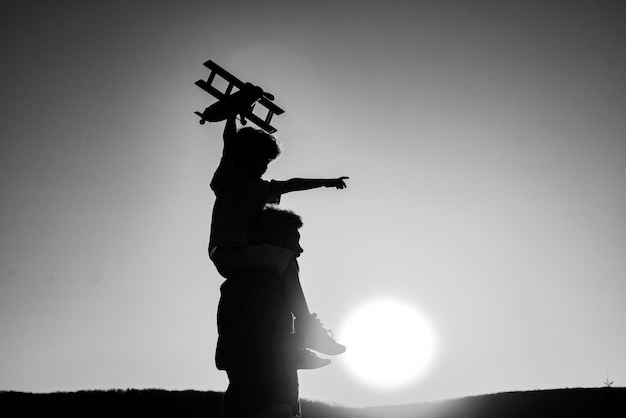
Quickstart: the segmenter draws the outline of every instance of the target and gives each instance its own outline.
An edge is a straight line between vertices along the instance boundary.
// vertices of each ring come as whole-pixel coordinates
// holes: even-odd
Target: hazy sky
[[[268,171],[267,178],[350,176],[348,190],[328,189],[284,196],[283,205],[303,215],[301,278],[311,307],[328,327],[338,329],[354,309],[378,297],[398,298],[426,315],[437,335],[437,354],[427,374],[403,390],[381,391],[364,386],[336,357],[328,368],[300,373],[301,397],[349,405],[378,405],[415,402],[502,391],[602,385],[607,374],[618,385],[626,385],[626,69],[626,4],[621,1],[346,1],[284,2],[190,1],[3,1],[0,134],[0,390],[47,391],[122,388],[225,390],[228,379],[214,367],[215,316],[221,280],[205,254],[213,199],[208,183],[220,157],[222,125],[200,126],[193,112],[209,105],[213,99],[193,84],[209,74],[201,64],[210,58],[235,74],[272,92],[286,113],[274,120],[284,152]]]

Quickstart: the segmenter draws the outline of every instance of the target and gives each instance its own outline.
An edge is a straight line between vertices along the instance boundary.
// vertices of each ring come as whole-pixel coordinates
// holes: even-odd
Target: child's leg
[[[333,355],[345,352],[345,346],[336,343],[314,314],[310,313],[299,278],[299,268],[292,251],[282,247],[267,244],[235,248],[218,248],[211,258],[221,275],[227,278],[236,279],[238,272],[253,269],[259,269],[275,273],[282,278],[281,282],[289,308],[296,318],[295,325],[296,334],[301,334],[305,346],[320,352]]]
[[[299,278],[299,267],[296,260],[293,258],[287,266],[284,276],[283,283],[287,300],[292,312],[296,319],[309,317],[311,314],[308,307]]]
[[[214,254],[212,259],[219,273],[227,279],[237,279],[238,273],[243,271],[258,270],[269,271],[282,278],[281,283],[283,287],[288,306],[296,318],[304,318],[310,316],[310,312],[299,280],[299,267],[292,251],[278,246],[265,244],[243,247],[233,247],[219,248]],[[250,274],[245,276],[249,278]]]
[[[293,256],[293,251],[278,246],[262,244],[264,245],[251,245],[243,247],[218,247],[215,251],[211,253],[210,257],[219,273],[226,279],[236,276],[240,271],[255,270],[261,270],[273,272],[280,277],[283,276],[288,265]]]
[[[296,319],[294,327],[296,335],[299,336],[302,341],[303,346],[330,355],[336,355],[345,352],[346,347],[338,343],[333,339],[328,330],[324,329],[316,314],[311,314],[308,307],[299,278],[299,268],[296,260],[294,259],[288,265],[285,273],[283,282],[288,305]]]

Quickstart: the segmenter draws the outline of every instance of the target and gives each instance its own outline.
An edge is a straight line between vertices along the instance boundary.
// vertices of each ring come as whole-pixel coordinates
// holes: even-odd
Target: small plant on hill
[[[604,387],[609,388],[611,388],[614,382],[609,379],[608,374],[604,381]]]

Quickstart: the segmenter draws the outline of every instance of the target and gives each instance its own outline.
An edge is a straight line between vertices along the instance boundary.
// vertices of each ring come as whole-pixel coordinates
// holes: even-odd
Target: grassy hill
[[[524,417],[541,418],[579,417],[590,418],[626,418],[626,388],[607,388],[585,389],[578,388],[524,392],[501,393],[441,401],[397,406],[358,408],[341,407],[303,400],[302,405],[303,418],[520,418]],[[149,390],[110,390],[46,393],[0,392],[0,404],[3,417],[43,416],[84,417],[191,417],[220,418],[222,393],[216,392]]]

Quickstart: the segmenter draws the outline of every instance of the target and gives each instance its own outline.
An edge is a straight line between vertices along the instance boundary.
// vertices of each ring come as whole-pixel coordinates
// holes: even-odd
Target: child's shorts
[[[282,277],[293,257],[294,252],[283,247],[267,244],[251,245],[243,247],[217,247],[211,251],[209,255],[218,271],[223,277],[227,278],[231,275],[243,270],[256,269],[267,270],[277,274]]]

